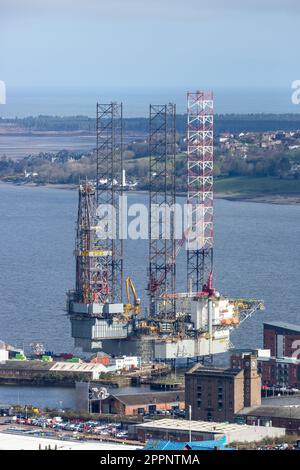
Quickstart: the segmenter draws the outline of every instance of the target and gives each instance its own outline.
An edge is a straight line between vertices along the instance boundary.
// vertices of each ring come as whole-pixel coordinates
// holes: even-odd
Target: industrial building
[[[148,414],[152,415],[162,411],[180,410],[184,410],[185,406],[184,399],[184,391],[177,391],[175,392],[138,393],[127,395],[113,395],[102,401],[102,411],[105,413],[109,413],[123,415],[135,415],[142,414],[140,415]]]
[[[276,397],[268,398],[263,400],[261,406],[251,407],[247,407],[237,413],[237,417],[250,425],[271,426],[285,428],[287,434],[291,434],[300,435],[300,395],[296,396]]]
[[[233,421],[235,414],[245,407],[257,406],[261,404],[261,379],[257,371],[257,358],[253,355],[246,355],[243,359],[242,367],[238,368],[227,368],[205,367],[200,364],[195,365],[192,369],[185,374],[185,391],[186,411],[191,407],[193,419],[212,421]]]
[[[106,367],[101,364],[83,363],[59,362],[45,362],[37,360],[23,361],[10,360],[0,364],[0,380],[18,379],[19,380],[29,381],[35,378],[40,379],[47,377],[62,377],[75,376],[77,380],[81,378],[84,380],[98,380],[101,373],[106,372]]]
[[[218,440],[222,438],[226,438],[226,443],[230,444],[234,442],[248,442],[259,441],[265,438],[275,438],[285,436],[285,429],[276,427],[269,427],[250,425],[245,425],[200,421],[195,421],[167,419],[164,419],[136,425],[136,431],[138,438],[141,442],[145,442],[150,439],[160,439],[184,442],[194,440],[200,441],[209,440]]]
[[[85,412],[89,411],[93,413],[116,414],[124,416],[129,415],[136,415],[155,414],[158,412],[176,410],[184,410],[185,406],[184,399],[184,391],[154,392],[127,394],[109,394],[105,388],[95,392],[95,385],[83,382],[76,382],[76,410]]]
[[[176,228],[174,210],[176,190],[176,104],[150,105],[149,122],[149,209],[148,213],[149,247],[148,284],[145,288],[149,299],[149,306],[142,306],[131,276],[126,276],[126,299],[123,295],[124,268],[123,253],[124,226],[117,226],[106,207],[113,207],[116,214],[123,220],[124,216],[121,205],[124,179],[123,156],[123,103],[97,104],[96,136],[97,143],[95,184],[88,181],[80,183],[75,253],[76,263],[76,277],[75,288],[67,293],[67,311],[70,319],[72,335],[76,346],[88,352],[103,351],[111,355],[132,355],[141,356],[143,361],[151,362],[157,358],[174,362],[179,358],[201,358],[228,351],[230,343],[230,332],[239,326],[256,311],[263,308],[263,302],[255,299],[230,299],[220,294],[213,285],[214,212],[213,203],[214,101],[212,92],[195,91],[187,93],[187,204],[190,217],[187,227],[182,227],[179,239],[175,236]],[[187,251],[187,276],[186,289],[176,289],[176,258],[183,246]]]

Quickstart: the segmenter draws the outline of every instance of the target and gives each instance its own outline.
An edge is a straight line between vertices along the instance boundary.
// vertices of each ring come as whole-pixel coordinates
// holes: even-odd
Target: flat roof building
[[[144,442],[150,439],[160,439],[184,442],[189,441],[190,431],[192,440],[202,441],[205,440],[218,440],[225,437],[227,445],[234,442],[248,442],[259,441],[268,437],[273,438],[285,436],[285,430],[282,428],[258,426],[241,425],[234,423],[230,424],[226,423],[199,421],[192,420],[192,421],[176,419],[162,419],[137,425],[136,430],[139,440]]]
[[[273,426],[285,428],[287,433],[300,435],[300,396],[294,395],[295,396],[283,397],[275,397],[264,399],[261,406],[253,407],[246,407],[237,414],[240,417],[244,418],[245,422],[250,425]]]

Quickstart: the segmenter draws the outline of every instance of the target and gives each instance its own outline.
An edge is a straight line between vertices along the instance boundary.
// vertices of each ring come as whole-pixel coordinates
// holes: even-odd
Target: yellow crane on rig
[[[126,290],[127,302],[124,306],[124,312],[127,317],[132,313],[136,315],[140,314],[141,309],[140,307],[141,301],[137,294],[137,292],[133,282],[129,275],[128,277],[127,275],[125,283]],[[133,302],[132,304],[131,297],[131,292],[133,296]]]

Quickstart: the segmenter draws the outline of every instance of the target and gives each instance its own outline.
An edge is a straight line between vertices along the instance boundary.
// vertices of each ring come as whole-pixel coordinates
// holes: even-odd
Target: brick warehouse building
[[[185,390],[186,412],[191,405],[192,411],[192,419],[196,420],[219,421],[232,421],[237,412],[246,407],[260,406],[261,402],[261,380],[257,370],[257,358],[253,355],[249,354],[242,357],[242,368],[229,368],[205,367],[199,364],[195,365],[185,376]]]
[[[172,391],[170,392],[140,393],[125,395],[112,395],[102,402],[102,409],[103,413],[109,413],[123,415],[132,415],[145,414],[149,413],[151,415],[159,411],[169,411],[173,409],[177,409],[184,410],[185,406],[184,401],[184,391]]]
[[[91,392],[96,384],[84,382],[76,382],[75,399],[77,411],[97,413],[105,413],[122,415],[155,414],[160,411],[185,410],[184,395],[184,391],[180,390],[176,391],[148,393],[120,394],[112,394],[103,399],[95,398]]]
[[[247,352],[238,350],[231,358],[232,367],[226,369],[197,365],[186,374],[186,412],[190,404],[192,408],[192,419],[211,421],[236,421],[251,425],[285,428],[288,434],[300,434],[300,395],[282,396],[261,399],[261,381],[258,371],[257,354]],[[262,357],[260,362],[266,361],[267,364],[270,359],[266,351],[260,350]]]

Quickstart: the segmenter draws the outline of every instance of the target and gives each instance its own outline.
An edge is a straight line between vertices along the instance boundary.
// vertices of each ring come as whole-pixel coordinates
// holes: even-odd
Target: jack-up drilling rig
[[[111,103],[107,105],[97,105],[97,174],[96,185],[86,182],[80,185],[76,251],[76,290],[68,292],[68,308],[75,345],[86,351],[96,351],[101,349],[110,354],[138,354],[145,360],[175,360],[179,358],[195,358],[208,356],[227,351],[230,346],[230,331],[239,326],[256,311],[264,308],[263,302],[255,299],[230,299],[219,294],[213,286],[213,97],[211,92],[197,92],[188,94],[187,133],[187,168],[189,224],[179,241],[175,240],[175,214],[172,208],[175,203],[176,113],[174,104],[150,106],[149,147],[150,154],[149,247],[148,292],[150,303],[148,315],[142,315],[140,302],[131,278],[126,278],[127,303],[122,302],[123,250],[121,237],[102,238],[101,231],[113,224],[111,215],[107,211],[102,214],[97,205],[113,204],[116,209],[122,187],[121,182],[123,166],[122,125],[122,105]],[[187,248],[187,292],[178,292],[176,288],[176,256],[185,244]],[[168,236],[160,231],[161,226],[170,228]],[[133,293],[134,303],[130,301],[130,289]]]
[[[123,165],[123,137],[122,104],[115,103],[103,104],[97,103],[97,125],[96,129],[97,145],[97,172],[96,183],[88,182],[80,184],[79,191],[79,204],[77,224],[76,251],[76,289],[68,292],[67,309],[71,319],[72,335],[75,340],[75,346],[87,351],[98,350],[102,348],[102,338],[126,338],[131,331],[132,326],[125,314],[122,299],[123,269],[123,249],[122,238],[116,232],[117,228],[111,212],[112,209],[118,211],[119,196],[123,195],[121,185]]]

